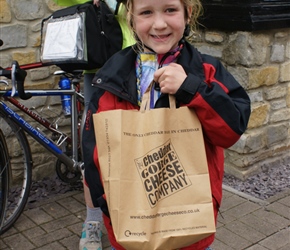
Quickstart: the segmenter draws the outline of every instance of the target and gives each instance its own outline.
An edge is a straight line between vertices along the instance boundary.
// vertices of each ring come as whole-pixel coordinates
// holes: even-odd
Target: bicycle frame
[[[52,96],[71,95],[72,110],[71,117],[71,124],[72,128],[71,135],[71,139],[61,132],[54,126],[48,121],[35,112],[34,112],[21,103],[16,99],[11,96],[11,91],[0,91],[0,93],[4,99],[12,104],[20,110],[21,110],[32,118],[39,123],[51,131],[58,133],[61,137],[61,142],[60,140],[56,143],[49,138],[35,127],[28,122],[9,107],[4,101],[0,101],[0,112],[8,116],[21,128],[25,131],[33,138],[70,168],[75,168],[81,167],[82,163],[78,160],[78,140],[77,136],[78,132],[78,126],[77,103],[76,99],[78,94],[74,88],[70,90],[29,90],[32,96]],[[66,139],[71,142],[72,148],[72,156],[70,157],[65,154],[59,147]],[[18,96],[18,92],[16,92],[14,96]]]
[[[80,138],[80,124],[81,106],[84,102],[84,98],[80,92],[80,79],[83,72],[76,70],[71,72],[57,71],[54,75],[61,75],[71,81],[71,87],[69,90],[65,89],[55,90],[29,90],[27,93],[24,88],[24,84],[27,74],[26,69],[31,69],[45,66],[40,63],[36,63],[19,66],[18,61],[13,61],[10,68],[4,69],[0,66],[0,75],[11,80],[11,89],[0,90],[0,117],[1,123],[0,129],[3,129],[3,138],[0,138],[7,146],[7,157],[5,157],[3,149],[1,159],[9,163],[1,173],[0,177],[7,181],[6,186],[1,188],[5,190],[4,205],[5,210],[0,222],[0,234],[11,228],[22,212],[28,200],[32,180],[33,160],[27,134],[44,147],[49,152],[57,157],[55,169],[58,176],[63,182],[73,183],[79,180],[83,164],[81,161]],[[70,124],[71,138],[58,129],[58,123],[51,122],[36,111],[32,110],[19,101],[13,96],[17,96],[23,100],[27,100],[34,96],[63,96],[69,95],[71,100]],[[39,130],[39,125],[52,132],[52,138]],[[19,111],[31,117],[34,125],[24,116],[20,116]],[[0,82],[8,86],[8,81],[0,79]],[[5,143],[9,140],[9,146]],[[65,119],[65,126],[67,120]]]

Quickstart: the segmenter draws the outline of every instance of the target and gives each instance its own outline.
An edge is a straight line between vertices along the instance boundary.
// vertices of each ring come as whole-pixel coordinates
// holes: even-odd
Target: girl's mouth
[[[153,39],[157,40],[161,40],[161,41],[168,38],[170,35],[171,34],[167,34],[165,35],[152,35]]]

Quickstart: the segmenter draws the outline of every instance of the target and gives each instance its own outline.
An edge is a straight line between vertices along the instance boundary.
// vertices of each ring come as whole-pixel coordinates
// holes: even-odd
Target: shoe
[[[83,224],[82,232],[79,246],[79,250],[102,250],[102,245],[101,238],[102,234],[101,229],[101,223],[97,221],[90,221],[88,222]]]

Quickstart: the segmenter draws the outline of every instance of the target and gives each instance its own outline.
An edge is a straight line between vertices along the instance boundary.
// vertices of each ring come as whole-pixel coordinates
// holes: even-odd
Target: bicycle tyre
[[[8,192],[7,193],[8,188],[9,172],[10,169],[9,164],[9,160],[8,151],[5,138],[3,134],[2,130],[0,130],[0,232],[2,231],[2,227],[4,223],[5,210],[7,202]]]
[[[1,229],[0,234],[5,232],[12,227],[19,217],[24,209],[28,199],[30,191],[32,179],[32,159],[30,147],[25,133],[10,117],[0,112],[0,128],[3,132],[6,142],[8,151],[9,159],[10,173],[9,178],[8,197],[6,206],[5,211],[4,222]]]

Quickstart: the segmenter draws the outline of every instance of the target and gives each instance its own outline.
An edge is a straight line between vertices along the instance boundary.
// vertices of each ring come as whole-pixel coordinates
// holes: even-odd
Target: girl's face
[[[182,38],[187,20],[185,20],[185,11],[184,6],[181,0],[145,0],[133,0],[133,26],[138,37],[146,46],[154,50],[158,54],[164,54],[177,46],[181,38]],[[189,8],[187,13],[191,13],[191,9]],[[149,50],[145,48],[145,52],[149,52]]]

